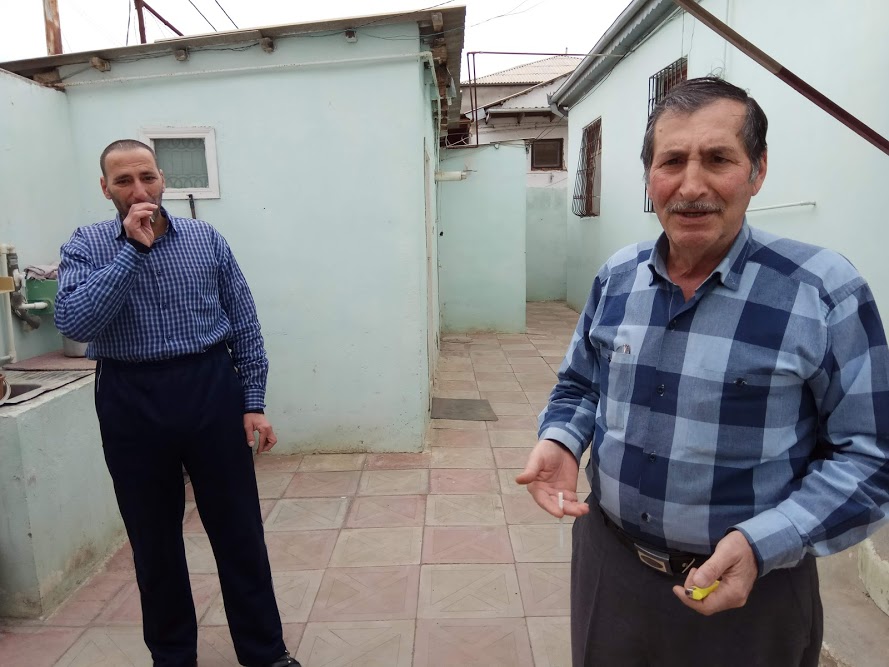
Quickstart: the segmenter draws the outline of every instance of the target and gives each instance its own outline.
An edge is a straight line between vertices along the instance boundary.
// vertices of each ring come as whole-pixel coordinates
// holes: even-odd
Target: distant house
[[[567,301],[574,309],[582,309],[599,266],[618,248],[659,235],[660,227],[647,199],[639,155],[649,110],[673,85],[685,79],[714,73],[751,92],[769,117],[769,164],[764,187],[751,203],[747,221],[772,232],[838,250],[851,260],[869,281],[883,313],[889,312],[889,265],[885,260],[885,155],[668,0],[633,0],[581,63],[550,98],[551,105],[567,116],[569,126],[567,162],[571,203],[568,213]],[[889,88],[885,85],[889,46],[884,34],[889,15],[889,4],[872,2],[856,9],[841,3],[807,3],[803,12],[798,2],[767,0],[701,0],[700,5],[792,71],[883,135],[889,135]]]

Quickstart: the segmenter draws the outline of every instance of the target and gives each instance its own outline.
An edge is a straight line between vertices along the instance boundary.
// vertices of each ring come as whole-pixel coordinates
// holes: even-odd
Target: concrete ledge
[[[885,527],[858,545],[858,573],[867,593],[876,605],[889,616],[889,527]]]

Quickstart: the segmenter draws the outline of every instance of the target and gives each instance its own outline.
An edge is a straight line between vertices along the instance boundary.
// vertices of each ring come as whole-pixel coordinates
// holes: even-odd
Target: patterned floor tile
[[[512,525],[508,527],[515,557],[517,562],[571,562],[571,527],[567,523],[560,525]],[[560,531],[563,536],[560,545]]]
[[[487,430],[441,429],[434,429],[429,433],[427,441],[430,446],[435,447],[464,448],[486,448],[490,445]],[[485,422],[478,422],[484,425]]]
[[[460,619],[446,620],[430,620],[422,619],[417,621],[417,635],[414,667],[450,667],[457,665],[464,667],[533,667],[528,633],[524,619],[493,619],[481,621]],[[570,667],[568,662],[559,667]]]
[[[432,468],[456,468],[460,469],[477,468],[494,468],[494,462],[492,454],[489,448],[480,449],[468,448],[447,448],[437,447],[432,449],[432,459],[430,464]]]
[[[515,391],[497,392],[490,391],[482,392],[481,398],[488,400],[490,404],[497,403],[510,403],[527,404],[528,400],[523,391],[517,390]]]
[[[203,533],[186,533],[184,536],[185,550],[188,563],[189,572],[194,573],[216,573],[218,570],[216,562],[208,536]]]
[[[441,526],[439,527],[427,527],[424,534],[422,563],[426,564],[431,563],[455,564],[460,563],[512,563],[514,559],[508,533],[505,527],[498,526],[484,527],[459,527]]]
[[[152,661],[149,651],[143,640],[142,629],[138,627],[95,627],[87,629],[55,665],[59,667],[151,667]]]
[[[345,525],[349,528],[367,528],[401,526],[420,526],[424,525],[426,507],[426,497],[419,495],[406,495],[402,496],[359,496],[354,499]]]
[[[329,563],[329,567],[360,567],[419,564],[421,553],[422,527],[396,527],[386,528],[346,529],[341,531]]]
[[[188,533],[206,533],[206,530],[202,522],[199,511],[194,505],[190,510],[186,509],[183,525],[183,532]],[[260,514],[263,521],[267,518],[278,501],[277,497],[276,498],[260,499]]]
[[[525,403],[490,403],[491,407],[497,417],[510,416],[536,416],[530,405]]]
[[[513,368],[507,363],[492,363],[488,364],[481,362],[479,362],[472,365],[474,372],[481,373],[487,372],[490,373],[506,373],[513,372]]]
[[[497,468],[517,468],[524,469],[529,457],[530,451],[528,448],[498,448],[492,451]]]
[[[198,655],[200,667],[239,667],[240,664],[235,653],[229,631],[228,626],[200,626],[198,632]],[[294,653],[299,645],[304,629],[304,624],[298,623],[285,623],[282,627],[285,644],[290,652]]]
[[[515,480],[518,475],[523,472],[523,468],[501,468],[497,470],[500,486],[500,492],[504,495],[519,495],[528,493],[526,486],[518,484]]]
[[[260,455],[254,456],[254,467],[257,471],[280,472],[289,472],[293,473],[297,471],[302,459],[302,455],[279,455],[272,453],[265,453]]]
[[[421,571],[418,611],[418,618],[497,618],[520,617],[524,615],[519,588],[514,565],[498,564],[460,564],[456,565],[423,565]]]
[[[517,448],[521,447],[528,448],[533,447],[538,443],[537,431],[536,430],[512,431],[492,431],[488,433],[492,448]]]
[[[122,573],[129,574],[135,577],[135,571],[132,548],[127,540],[108,561],[102,571],[117,573]]]
[[[434,386],[436,389],[444,391],[474,391],[479,389],[475,381],[450,381],[444,380],[440,381],[436,380]]]
[[[116,626],[141,625],[142,621],[141,599],[138,585],[134,582],[125,585],[115,597],[109,601],[95,621],[96,625]],[[201,619],[221,589],[216,574],[198,574],[190,573],[190,579],[194,604],[197,617]]]
[[[283,623],[301,623],[307,621],[324,573],[324,570],[305,570],[293,572],[273,572],[273,582],[278,609]],[[208,610],[200,619],[201,625],[228,625],[221,592],[213,601]]]
[[[293,473],[283,472],[263,471],[261,470],[256,472],[257,485],[260,499],[275,499],[280,498],[284,491],[290,483],[293,477]]]
[[[361,474],[361,471],[333,471],[331,472],[298,472],[293,476],[293,480],[284,492],[284,498],[301,497],[347,496],[355,494]]]
[[[516,569],[522,596],[524,609],[527,616],[565,616],[570,614],[570,563],[516,563]]]
[[[306,667],[411,667],[415,624],[413,620],[388,621],[314,622],[308,624],[296,655],[297,659]]]
[[[434,388],[433,392],[433,396],[437,398],[469,399],[479,399],[480,395],[478,390],[445,390],[438,388]]]
[[[127,573],[123,574],[106,572],[100,572],[87,582],[64,602],[47,620],[47,625],[72,626],[84,626],[92,622],[105,607],[117,596],[124,586],[135,583],[134,576]]]
[[[358,494],[363,496],[370,495],[400,495],[423,494],[428,493],[429,469],[408,469],[406,470],[393,470],[363,471],[358,490]]]
[[[416,565],[404,566],[346,568],[327,568],[311,614],[311,621],[355,621],[413,619],[416,615],[420,568]]]
[[[446,419],[431,419],[430,423],[431,429],[442,429],[473,430],[484,431],[487,429],[485,421],[464,420]]]
[[[428,468],[432,455],[428,452],[422,452],[420,453],[395,453],[369,454],[366,461],[365,468],[367,470],[402,469],[423,468]]]
[[[338,532],[333,530],[311,531],[268,532],[265,536],[272,571],[289,571],[322,569],[327,566],[337,538]]]
[[[489,430],[496,431],[536,430],[538,426],[538,419],[534,416],[517,416],[507,417],[498,417],[498,421],[489,423]]]
[[[430,494],[476,494],[499,493],[499,481],[494,470],[486,469],[432,469],[430,473]]]
[[[304,455],[299,471],[303,472],[338,471],[361,470],[364,466],[366,454],[360,453],[349,453],[345,454],[322,454]]]
[[[502,496],[505,517],[507,524],[536,524],[559,523],[559,519],[550,514],[540,507],[529,493],[511,494]],[[569,526],[574,523],[574,517],[565,516],[563,522]]]
[[[333,529],[342,527],[349,504],[350,498],[291,498],[278,501],[265,523],[265,531],[284,531]]]
[[[76,643],[83,632],[82,628],[19,626],[12,628],[4,628],[0,634],[0,665],[7,667],[16,667],[51,666]],[[91,663],[77,663],[86,667],[92,667]],[[110,664],[109,667],[118,667]]]
[[[535,665],[537,667],[569,667],[571,663],[570,617],[535,617],[527,618],[527,622]]]
[[[510,380],[481,380],[477,381],[479,392],[504,392],[521,391],[522,389],[521,385],[514,379]]]
[[[501,525],[505,524],[500,495],[490,494],[479,494],[477,495],[430,495],[427,499],[426,525],[460,526]]]

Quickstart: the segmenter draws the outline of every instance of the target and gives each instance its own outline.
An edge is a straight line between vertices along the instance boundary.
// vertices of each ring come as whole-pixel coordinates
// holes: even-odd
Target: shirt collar
[[[750,250],[750,240],[751,232],[745,217],[742,226],[732,245],[727,253],[713,271],[710,277],[716,275],[719,281],[727,288],[736,292],[740,285],[740,281]],[[666,259],[669,243],[665,233],[662,233],[656,241],[647,264],[651,273],[650,286],[659,278],[670,281],[666,265]]]
[[[174,217],[169,214],[165,208],[161,205],[161,211],[168,221],[168,227],[167,232],[175,233],[176,231],[174,221]],[[120,229],[117,238],[120,239],[125,238],[125,232],[119,212],[115,218]]]

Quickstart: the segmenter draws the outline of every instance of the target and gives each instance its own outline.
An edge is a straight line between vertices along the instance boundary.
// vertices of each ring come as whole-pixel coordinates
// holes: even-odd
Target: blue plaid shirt
[[[668,277],[665,261],[667,238],[626,248],[614,255],[598,273],[548,404],[540,417],[540,438],[559,441],[579,457],[591,442],[591,460],[587,470],[593,495],[605,512],[633,537],[657,546],[706,554],[733,527],[751,542],[761,573],[797,564],[807,552],[825,556],[853,545],[875,530],[889,509],[889,356],[884,330],[868,285],[852,266],[837,253],[755,230],[745,224],[727,255],[689,301]]]
[[[225,239],[204,221],[168,216],[168,231],[156,239],[149,253],[141,253],[126,241],[120,217],[77,229],[61,250],[59,289],[55,306],[55,323],[60,332],[73,340],[90,342],[86,354],[91,358],[107,358],[130,362],[163,360],[204,351],[221,342],[227,343],[244,386],[245,411],[263,410],[268,364],[254,302],[245,279]]]

